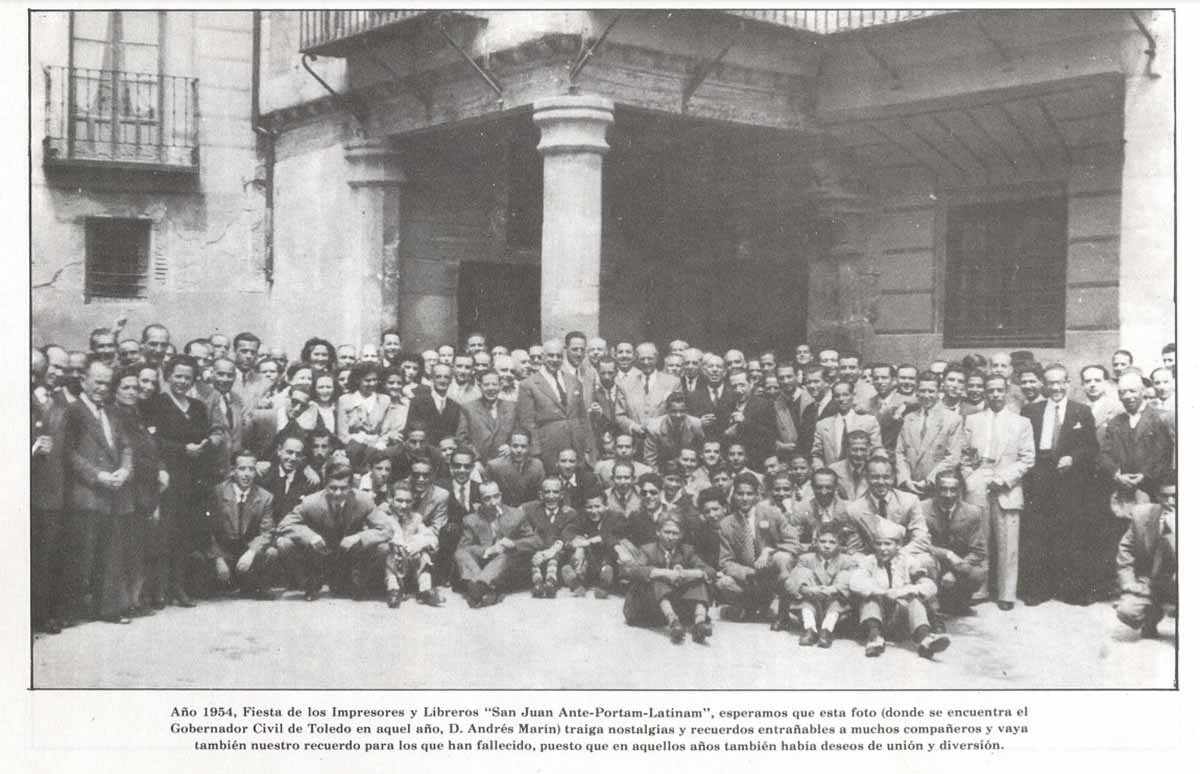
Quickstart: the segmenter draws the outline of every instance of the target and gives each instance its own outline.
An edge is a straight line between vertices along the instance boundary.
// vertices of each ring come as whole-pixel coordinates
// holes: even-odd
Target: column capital
[[[603,155],[610,149],[605,139],[607,128],[613,121],[614,103],[609,99],[593,95],[565,95],[534,101],[533,106],[533,121],[541,129],[541,139],[537,149],[544,155],[567,153],[593,153]]]
[[[376,140],[363,140],[359,139],[348,142],[344,145],[344,157],[347,163],[347,181],[351,186],[374,185],[398,185],[406,182],[400,159],[400,154],[389,144]]]

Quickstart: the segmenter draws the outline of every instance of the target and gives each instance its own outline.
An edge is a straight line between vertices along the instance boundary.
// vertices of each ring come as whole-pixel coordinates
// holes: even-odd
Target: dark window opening
[[[149,256],[150,222],[146,220],[129,219],[90,218],[86,222],[85,297],[90,298],[142,298],[146,297]]]
[[[947,219],[947,258],[944,342],[945,347],[989,347],[996,346],[1063,347],[1065,338],[1067,227],[1067,207],[1065,198],[1058,197],[1016,202],[1003,202],[951,207]]]

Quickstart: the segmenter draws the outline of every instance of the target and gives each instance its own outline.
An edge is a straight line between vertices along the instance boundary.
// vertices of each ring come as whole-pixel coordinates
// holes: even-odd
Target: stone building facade
[[[788,346],[805,338],[922,363],[942,352],[1030,349],[1043,361],[1104,362],[1118,343],[1148,361],[1174,336],[1173,15],[1163,11],[581,11],[317,11],[168,14],[167,33],[187,36],[200,92],[199,170],[192,191],[163,193],[57,188],[35,146],[34,337],[66,335],[65,321],[103,319],[110,305],[82,293],[79,222],[96,210],[152,219],[154,272],[145,299],[131,301],[131,320],[161,319],[187,332],[247,326],[294,352],[311,332],[342,342],[368,342],[393,325],[414,349],[461,337],[477,326],[510,345],[579,328],[614,340],[683,338],[710,346]],[[40,14],[47,57],[61,64],[65,14]]]

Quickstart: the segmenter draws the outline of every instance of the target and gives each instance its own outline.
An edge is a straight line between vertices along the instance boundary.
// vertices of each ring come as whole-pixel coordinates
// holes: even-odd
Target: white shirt
[[[111,425],[108,419],[106,411],[92,402],[85,392],[81,392],[79,397],[101,424],[107,444],[111,447],[115,447],[114,439]]]
[[[431,396],[435,404],[436,409],[440,413],[444,412],[448,395],[441,395],[435,390],[431,391]]]
[[[561,378],[561,370],[558,372],[553,374],[543,366],[539,371],[548,382],[553,386],[557,385],[556,391],[559,388],[565,395],[565,383]]]
[[[1053,441],[1060,431],[1065,408],[1061,403],[1047,399],[1043,414],[1041,438],[1039,442],[1038,450],[1048,451],[1053,449]],[[1054,430],[1050,430],[1052,426]]]

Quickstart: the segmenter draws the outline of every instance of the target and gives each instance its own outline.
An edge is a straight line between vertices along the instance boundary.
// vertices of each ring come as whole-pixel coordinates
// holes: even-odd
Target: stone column
[[[1157,40],[1157,53],[1152,66],[1158,78],[1147,75],[1144,37],[1130,32],[1127,46],[1124,116],[1124,157],[1121,186],[1120,258],[1119,279],[1120,347],[1133,352],[1136,363],[1149,370],[1159,365],[1162,345],[1174,340],[1175,304],[1173,285],[1175,254],[1173,93],[1174,89],[1173,54],[1174,30],[1171,12],[1137,12]]]
[[[345,271],[338,277],[321,277],[319,289],[338,295],[342,299],[340,328],[347,342],[358,344],[378,341],[382,331],[399,324],[399,267],[398,263],[400,196],[405,179],[396,151],[382,141],[356,140],[345,144],[346,179],[349,189],[346,218],[343,224]]]
[[[574,95],[550,98],[534,102],[533,120],[542,132],[538,148],[544,158],[544,186],[541,264],[541,325],[544,338],[560,338],[574,328],[593,336],[599,332],[599,295],[602,223],[603,219],[602,184],[603,158],[609,147],[606,141],[606,130],[613,120],[613,103],[607,99],[590,95]]]

